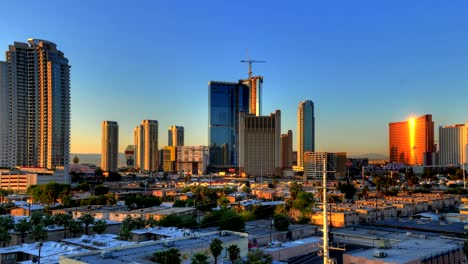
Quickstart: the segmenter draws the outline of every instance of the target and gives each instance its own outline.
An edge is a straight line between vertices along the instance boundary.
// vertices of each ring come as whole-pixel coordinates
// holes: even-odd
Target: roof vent
[[[387,255],[386,253],[382,251],[376,251],[378,250],[374,251],[373,256],[377,258],[383,258],[387,256]]]
[[[103,251],[101,252],[101,256],[103,259],[107,259],[112,257],[112,252],[107,251]]]

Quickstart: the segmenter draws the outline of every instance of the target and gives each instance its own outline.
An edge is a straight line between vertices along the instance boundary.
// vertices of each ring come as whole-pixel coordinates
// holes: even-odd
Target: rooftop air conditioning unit
[[[383,258],[387,256],[387,255],[386,253],[382,251],[376,251],[378,250],[374,251],[373,256],[377,258]]]
[[[103,251],[101,252],[101,256],[103,259],[107,259],[112,257],[112,252],[107,251]]]

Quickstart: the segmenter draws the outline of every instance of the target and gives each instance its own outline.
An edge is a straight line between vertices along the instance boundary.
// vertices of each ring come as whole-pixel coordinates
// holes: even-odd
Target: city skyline
[[[464,33],[468,23],[465,15],[468,5],[464,3],[449,5],[407,3],[403,1],[388,3],[365,2],[358,6],[342,1],[338,5],[302,3],[295,6],[285,6],[278,3],[249,3],[252,12],[241,12],[247,3],[188,2],[182,9],[175,3],[158,3],[144,2],[137,6],[110,5],[104,1],[93,5],[94,9],[88,13],[85,3],[54,3],[54,10],[49,10],[46,4],[31,2],[31,8],[23,11],[21,3],[12,3],[0,13],[5,21],[16,21],[0,25],[0,31],[9,33],[0,36],[0,48],[5,51],[11,43],[31,38],[46,39],[57,44],[70,60],[71,70],[71,153],[100,153],[100,123],[104,120],[116,120],[120,127],[119,152],[123,152],[126,146],[133,143],[133,127],[142,119],[157,119],[163,128],[175,124],[184,126],[186,132],[185,145],[208,145],[208,112],[207,83],[212,80],[237,80],[247,78],[247,65],[238,62],[243,59],[260,59],[268,62],[253,65],[253,74],[264,76],[262,113],[269,113],[277,109],[282,111],[282,134],[291,129],[296,136],[296,106],[302,100],[313,100],[316,111],[316,151],[346,151],[351,154],[372,153],[386,154],[388,149],[388,123],[431,112],[436,126],[464,123],[468,120],[463,100],[468,96],[466,71],[468,67],[467,37]],[[256,36],[256,42],[232,37],[240,34]],[[42,12],[44,19],[36,20],[33,13]],[[167,142],[166,133],[160,133],[160,142]],[[294,137],[294,149],[298,146]]]

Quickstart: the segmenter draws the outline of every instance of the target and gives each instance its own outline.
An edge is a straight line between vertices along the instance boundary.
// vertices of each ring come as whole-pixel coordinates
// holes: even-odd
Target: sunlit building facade
[[[168,146],[184,146],[184,127],[180,126],[170,126],[168,130]]]
[[[462,163],[468,163],[467,157],[468,145],[468,123],[463,124],[458,124],[451,126],[439,127],[439,164],[444,166],[451,165],[458,165]]]
[[[144,130],[143,125],[139,125],[134,128],[134,138],[135,158],[135,168],[142,170],[144,167]]]
[[[101,157],[101,169],[104,171],[117,172],[118,168],[118,154],[119,140],[118,142],[119,136],[119,126],[117,122],[113,121],[102,121],[102,133],[101,150],[102,148]]]
[[[240,113],[239,128],[239,173],[251,176],[280,176],[281,130],[281,114],[280,110],[277,110],[269,116],[258,116],[245,113]]]
[[[70,66],[68,60],[61,51],[57,49],[56,44],[49,41],[37,39],[28,39],[28,43],[14,42],[6,53],[7,70],[4,62],[0,67],[0,88],[3,94],[1,110],[3,116],[0,120],[0,125],[8,133],[3,135],[0,144],[0,153],[8,152],[8,158],[1,158],[0,162],[6,167],[23,166],[32,166],[52,169],[56,167],[67,166],[69,162],[70,136]],[[5,87],[6,78],[8,80],[7,87]],[[5,89],[9,90],[7,95]]]
[[[434,145],[434,123],[432,120],[432,115],[425,115],[417,118],[410,118],[409,120],[400,122],[394,122],[389,124],[389,152],[390,162],[400,162],[409,165],[415,165],[420,164],[429,165],[433,164],[432,157],[435,150]]]
[[[262,98],[262,91],[263,77],[261,76],[253,76],[248,79],[241,81],[244,85],[249,87],[249,114],[255,115],[257,116],[261,116]]]
[[[292,168],[293,164],[293,138],[292,131],[288,130],[287,134],[282,134],[281,137],[281,168],[284,169],[288,168]]]
[[[205,174],[209,161],[209,146],[178,146],[176,155],[177,163],[177,171],[192,174]]]
[[[306,100],[299,103],[299,106],[297,112],[297,166],[302,167],[304,166],[304,152],[315,152],[315,126],[314,105],[311,100]]]
[[[176,146],[165,146],[162,150],[163,159],[162,161],[163,167],[163,171],[166,172],[172,172],[176,171]]]
[[[12,151],[11,132],[11,125],[9,125],[9,100],[8,77],[8,63],[0,61],[0,167],[5,168],[10,168],[14,163],[12,160],[12,156],[11,149]]]
[[[303,180],[318,180],[323,179],[324,169],[324,161],[326,161],[326,171],[327,179],[336,179],[336,171],[338,159],[337,158],[337,153],[323,152],[305,152],[303,158],[304,156],[304,169]]]
[[[144,147],[143,150],[143,161],[144,165],[141,169],[148,171],[155,171],[159,170],[159,161],[158,138],[158,129],[159,125],[157,120],[143,120],[142,124],[143,128]]]

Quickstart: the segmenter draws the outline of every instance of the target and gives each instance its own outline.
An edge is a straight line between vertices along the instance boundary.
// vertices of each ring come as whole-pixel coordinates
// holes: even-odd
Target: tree
[[[94,233],[100,234],[104,233],[106,231],[107,227],[107,222],[105,220],[101,219],[96,221],[95,221],[92,228]]]
[[[102,195],[106,195],[109,191],[109,187],[103,185],[99,185],[95,187],[94,194],[97,196]]]
[[[281,231],[287,231],[289,227],[289,221],[287,217],[287,216],[280,214],[279,215],[275,215],[274,220],[274,226],[276,230]]]
[[[205,254],[201,253],[197,253],[195,254],[194,254],[191,260],[191,264],[209,264],[208,260],[208,256]]]
[[[300,210],[301,212],[310,211],[311,208],[315,202],[314,196],[312,193],[306,192],[299,192],[297,196],[293,203],[293,208]]]
[[[175,202],[174,200],[173,207],[185,207],[187,203],[187,201],[181,200],[176,200]]]
[[[217,264],[217,258],[221,253],[223,249],[223,245],[222,247],[223,242],[220,240],[216,238],[215,239],[214,238],[210,244],[210,250],[214,258],[214,263]]]
[[[254,251],[248,253],[247,260],[246,264],[271,264],[273,260],[271,255],[269,254],[267,254],[262,251],[258,249]]]
[[[221,208],[227,208],[228,204],[230,203],[229,199],[224,196],[220,197],[218,200],[218,204],[219,204]]]
[[[64,228],[64,239],[66,239],[67,235],[67,230],[68,230],[70,225],[69,224],[72,219],[72,216],[68,214],[65,214],[61,213],[54,216],[54,221],[56,225],[65,227]]]
[[[1,189],[0,187],[0,203],[3,203],[4,202],[4,198],[9,195],[13,194],[13,190],[9,189]]]
[[[33,226],[31,231],[31,235],[35,242],[42,241],[46,241],[48,238],[48,231],[44,225],[40,224],[39,225],[35,225]]]
[[[303,191],[302,186],[303,185],[296,182],[295,182],[291,184],[290,183],[289,190],[291,199],[294,200],[296,199],[298,194]]]
[[[1,247],[5,247],[9,242],[11,238],[11,237],[8,231],[5,227],[1,226],[0,227],[0,245]]]
[[[227,209],[222,213],[219,224],[219,229],[222,230],[240,231],[244,229],[245,227],[245,223],[244,219],[235,212],[232,210]]]
[[[122,226],[120,229],[119,234],[119,238],[120,240],[124,240],[126,241],[130,239],[131,237],[131,232],[130,227],[126,226]]]
[[[32,225],[37,225],[41,224],[43,219],[42,217],[42,213],[36,212],[35,212],[30,216],[30,220],[29,220]]]
[[[21,237],[21,243],[24,243],[27,234],[31,229],[32,226],[31,225],[26,219],[21,219],[16,223],[14,228],[16,232],[20,233]]]
[[[85,234],[88,235],[88,231],[89,225],[93,224],[94,222],[94,217],[90,214],[89,213],[82,215],[79,219],[85,226]]]
[[[14,228],[15,226],[13,219],[9,216],[5,216],[7,217],[0,217],[0,226],[1,228],[5,228],[7,231]]]
[[[231,245],[230,245],[227,250],[228,252],[229,258],[233,264],[238,258],[239,260],[240,254],[240,248],[235,244]]]
[[[353,199],[354,196],[356,192],[356,189],[353,184],[341,183],[343,184],[339,184],[339,189],[341,193],[344,193],[345,198],[348,199]]]
[[[47,227],[48,226],[53,225],[55,222],[54,217],[52,215],[48,214],[47,214],[43,217],[42,218],[42,224]]]
[[[82,223],[80,221],[70,220],[67,225],[68,225],[68,228],[72,234],[73,238],[75,238],[77,234],[81,232],[82,228]]]
[[[160,264],[180,264],[181,262],[181,255],[178,249],[174,248],[164,251],[160,251],[154,252],[152,257],[151,260]]]

